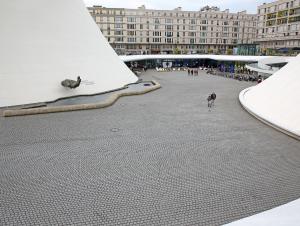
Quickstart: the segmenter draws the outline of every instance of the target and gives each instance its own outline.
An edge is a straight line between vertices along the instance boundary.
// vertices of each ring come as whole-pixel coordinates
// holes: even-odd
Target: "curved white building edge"
[[[278,207],[258,214],[242,219],[226,225],[227,226],[288,226],[299,225],[300,219],[300,199],[294,201]]]
[[[300,54],[297,57],[293,59],[283,68],[275,73],[269,78],[258,85],[242,91],[239,97],[241,103],[245,109],[258,118],[276,128],[300,140],[300,72]]]
[[[61,98],[85,94],[92,94],[99,93],[120,88],[127,84],[138,81],[137,77],[129,70],[112,49],[89,14],[82,0],[1,0],[0,6],[0,107],[51,101]],[[83,83],[76,89],[72,90],[61,86],[61,81],[67,78],[75,80],[77,76],[81,76]]]

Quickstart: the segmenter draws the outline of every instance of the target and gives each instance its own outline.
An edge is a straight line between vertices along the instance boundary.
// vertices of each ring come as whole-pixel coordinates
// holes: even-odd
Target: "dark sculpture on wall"
[[[74,89],[78,87],[79,87],[80,83],[81,83],[81,79],[79,75],[77,78],[77,81],[71,80],[72,79],[67,79],[61,82],[61,85],[64,87]]]

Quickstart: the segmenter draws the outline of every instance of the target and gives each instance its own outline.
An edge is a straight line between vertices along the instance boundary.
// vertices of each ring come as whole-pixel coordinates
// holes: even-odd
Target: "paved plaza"
[[[240,91],[254,84],[220,77],[201,74],[195,77],[189,76],[184,72],[171,72],[159,73],[149,70],[141,77],[145,80],[156,80],[162,85],[162,89],[140,96],[124,97],[111,107],[103,109],[9,118],[0,117],[0,225],[159,225],[219,225],[255,214],[300,198],[300,142],[281,133],[255,119],[242,108],[238,101],[238,95]],[[212,111],[208,111],[206,98],[213,90],[218,96]]]

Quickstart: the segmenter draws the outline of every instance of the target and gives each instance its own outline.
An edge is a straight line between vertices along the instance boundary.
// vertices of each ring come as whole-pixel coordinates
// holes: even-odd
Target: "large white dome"
[[[51,101],[64,97],[86,94],[94,94],[120,88],[129,83],[137,82],[137,78],[118,57],[101,33],[81,0],[9,0],[0,2],[0,107]],[[82,80],[87,80],[79,88],[72,90],[60,86],[61,81],[67,78],[76,80],[76,76],[81,76]]]
[[[241,92],[240,96],[240,100],[243,106],[250,112],[259,118],[275,127],[300,139],[300,66],[300,54],[295,58],[290,60],[290,61],[287,65],[257,86],[252,87]]]

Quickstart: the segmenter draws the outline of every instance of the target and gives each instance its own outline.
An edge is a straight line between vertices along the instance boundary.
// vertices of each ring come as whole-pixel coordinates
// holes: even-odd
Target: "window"
[[[123,25],[121,24],[115,24],[115,28],[118,29],[123,28]]]
[[[136,36],[136,32],[134,31],[129,31],[127,32],[128,36]]]
[[[116,42],[123,42],[123,37],[117,37],[115,38]]]
[[[128,40],[128,42],[136,42],[136,38],[129,37]]]
[[[166,25],[165,28],[167,30],[173,30],[173,26],[171,25]]]
[[[165,32],[165,36],[168,37],[172,37],[173,36],[173,32]]]
[[[171,38],[167,38],[166,41],[168,43],[173,43],[173,39]]]
[[[115,35],[123,35],[123,31],[121,30],[116,30],[115,33]]]
[[[153,31],[153,36],[161,36],[161,32],[157,31],[155,31],[154,33]]]
[[[132,23],[136,22],[136,18],[134,17],[128,17],[127,20],[127,22]]]
[[[123,22],[123,18],[121,17],[115,17],[115,23],[122,23]]]
[[[127,29],[135,29],[136,27],[136,25],[134,24],[127,24]]]
[[[169,18],[165,19],[165,21],[168,25],[169,24],[173,23],[173,20]]]

